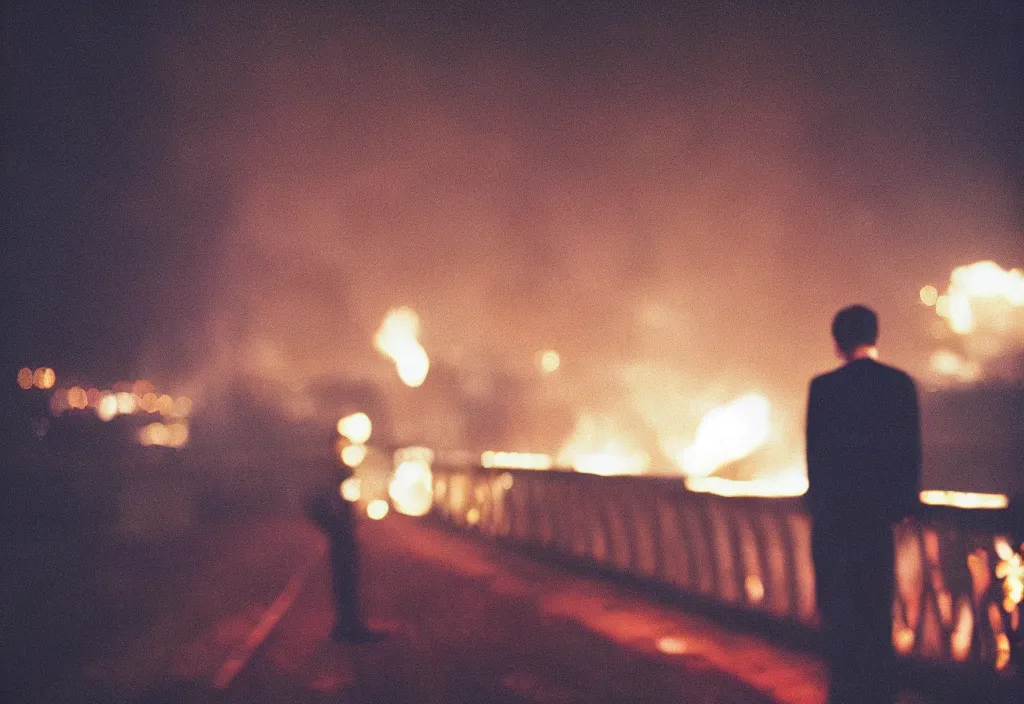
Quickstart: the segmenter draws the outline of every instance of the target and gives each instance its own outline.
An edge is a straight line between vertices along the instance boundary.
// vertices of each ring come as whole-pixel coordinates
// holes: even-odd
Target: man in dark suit
[[[357,524],[352,505],[340,496],[340,483],[353,475],[353,470],[340,461],[337,450],[338,438],[336,434],[331,434],[331,458],[323,473],[325,475],[307,499],[306,510],[308,516],[325,534],[329,542],[329,557],[332,589],[336,611],[336,620],[331,632],[331,638],[336,641],[356,644],[377,642],[383,638],[384,634],[370,630],[364,623],[360,613]]]
[[[840,310],[833,319],[832,332],[838,354],[846,363],[834,371],[814,378],[810,386],[806,431],[809,488],[806,497],[812,520],[812,551],[815,569],[817,600],[830,670],[829,704],[891,704],[894,694],[893,678],[894,660],[891,637],[894,573],[893,524],[912,520],[918,505],[921,453],[918,401],[915,383],[906,373],[877,361],[878,318],[872,310],[858,305]]]

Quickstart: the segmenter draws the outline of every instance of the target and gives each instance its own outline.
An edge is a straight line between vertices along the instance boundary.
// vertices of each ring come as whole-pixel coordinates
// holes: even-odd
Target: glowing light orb
[[[765,589],[762,580],[756,575],[747,575],[744,585],[746,594],[749,601],[754,604],[760,603],[763,599],[765,594]]]
[[[17,383],[20,388],[24,390],[27,390],[32,388],[34,384],[33,377],[34,377],[32,369],[26,368],[21,368],[17,374]]]
[[[341,449],[340,456],[341,461],[348,467],[355,468],[359,466],[365,459],[367,455],[367,448],[361,444],[350,444],[345,446]]]
[[[74,386],[67,392],[67,403],[70,408],[77,409],[85,409],[88,405],[87,391],[79,386]]]
[[[913,649],[916,639],[914,631],[906,626],[893,628],[892,640],[894,648],[897,652],[904,655],[910,653]]]
[[[337,432],[355,445],[362,445],[366,443],[371,436],[372,430],[372,422],[366,413],[361,412],[357,412],[344,417],[339,420],[337,424]]]
[[[555,372],[560,366],[560,356],[558,352],[554,350],[545,350],[538,353],[537,360],[538,366],[543,373],[548,374]]]
[[[422,516],[429,512],[432,506],[433,496],[433,483],[431,469],[429,463],[419,460],[407,460],[400,463],[395,470],[394,476],[388,487],[388,493],[396,510],[400,513],[412,516]]]
[[[153,413],[157,412],[158,408],[157,402],[159,397],[153,392],[147,392],[139,399],[139,407],[144,411],[148,413]]]
[[[139,430],[139,441],[142,446],[168,446],[171,440],[171,430],[161,422],[155,422],[147,425]]]
[[[656,649],[660,652],[669,655],[681,655],[688,652],[689,646],[684,638],[673,636],[665,636],[658,639],[656,643]]]
[[[381,499],[376,499],[368,503],[366,511],[368,517],[373,520],[380,520],[387,516],[389,509],[388,501]]]
[[[935,306],[939,296],[937,288],[931,285],[926,285],[920,289],[919,296],[923,304],[930,307]]]
[[[116,394],[103,394],[96,407],[97,416],[106,423],[118,415],[118,402]]]
[[[51,389],[55,385],[56,377],[54,370],[48,367],[42,367],[36,369],[33,374],[33,382],[36,387],[43,390]]]
[[[168,427],[170,433],[170,437],[166,446],[177,448],[183,447],[188,443],[189,435],[188,425],[182,421],[175,423],[171,423]]]
[[[134,395],[128,392],[121,391],[116,394],[116,398],[118,413],[123,414],[132,414],[136,409],[136,401]]]
[[[158,397],[156,403],[156,409],[162,416],[166,417],[172,415],[174,408],[174,400],[170,395],[164,394]]]
[[[361,497],[361,480],[357,477],[350,477],[341,482],[339,489],[340,496],[346,501],[356,503]]]

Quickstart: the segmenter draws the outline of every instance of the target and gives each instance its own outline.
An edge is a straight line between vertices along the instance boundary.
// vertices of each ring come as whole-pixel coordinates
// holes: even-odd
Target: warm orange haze
[[[1020,135],[1022,10],[1010,0],[815,2],[330,0],[98,4],[19,2],[4,10],[5,135],[4,304],[0,543],[0,702],[267,704],[279,702],[857,704],[898,684],[897,704],[1016,704],[1024,700],[1024,148]],[[852,310],[850,337],[836,333],[835,315]],[[876,371],[833,387],[856,364]]]
[[[577,408],[575,425],[555,447],[530,440],[511,427],[508,436],[524,438],[519,448],[485,448],[456,445],[449,428],[435,438],[425,414],[439,412],[437,401],[445,402],[446,389],[440,388],[410,418],[391,418],[391,423],[403,429],[405,444],[417,438],[451,457],[456,451],[464,454],[456,463],[477,463],[483,467],[529,469],[566,468],[597,475],[679,475],[690,490],[732,496],[800,496],[807,488],[798,426],[783,423],[776,403],[755,389],[708,409],[695,425],[668,426],[674,405],[693,403],[694,399],[662,398],[663,408],[652,406],[652,399],[643,399],[648,416],[657,420],[650,426],[632,430],[616,421],[616,413],[590,408]],[[921,303],[933,308],[956,338],[937,341],[925,382],[927,389],[977,384],[1004,374],[1004,361],[1024,352],[1024,274],[1021,269],[1004,269],[989,260],[955,268],[943,293],[930,284],[920,290]],[[20,388],[51,390],[50,408],[53,415],[89,408],[105,421],[119,414],[143,413],[162,417],[138,429],[139,444],[183,448],[187,443],[191,398],[158,394],[150,381],[120,382],[108,390],[53,387],[58,380],[52,368],[20,369],[16,379]],[[423,333],[418,314],[409,307],[390,310],[371,341],[377,352],[395,364],[394,373],[403,385],[416,389],[426,382],[429,367],[428,353],[418,340]],[[425,449],[419,454],[396,456],[388,491],[399,512],[421,515],[430,509],[430,467],[434,453]],[[355,469],[365,460],[374,422],[366,412],[354,409],[336,421],[338,459]],[[923,503],[971,508],[1003,508],[1009,503],[1006,494],[956,491],[938,483],[922,492]],[[534,352],[540,377],[556,374],[563,360],[554,349]],[[308,406],[302,415],[311,420],[327,409]],[[404,444],[401,433],[384,440],[385,445]],[[544,404],[523,412],[544,415]],[[400,406],[385,411],[390,415],[401,414]],[[541,388],[550,381],[541,377],[536,382]],[[284,397],[270,403],[289,403]],[[359,494],[353,483],[348,492]],[[351,401],[335,399],[341,406]]]

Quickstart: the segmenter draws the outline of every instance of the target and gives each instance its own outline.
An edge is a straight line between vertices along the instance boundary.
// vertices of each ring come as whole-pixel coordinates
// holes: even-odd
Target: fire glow
[[[707,477],[723,466],[748,456],[767,442],[771,431],[770,405],[766,397],[756,393],[749,393],[725,405],[712,409],[700,421],[693,444],[677,455],[676,459],[684,474],[689,477]]]
[[[429,370],[429,358],[418,340],[420,329],[419,316],[412,309],[403,307],[389,311],[374,338],[375,348],[394,362],[400,379],[406,385],[414,388],[423,385]]]
[[[920,292],[920,298],[925,305],[934,306],[937,314],[946,320],[951,330],[959,335],[966,335],[974,331],[978,325],[977,306],[982,300],[988,300],[1015,308],[1024,308],[1024,269],[1005,270],[993,261],[980,261],[972,264],[958,267],[953,270],[946,291],[940,295],[934,286],[924,286]]]
[[[578,418],[573,434],[558,454],[557,462],[559,466],[570,467],[580,472],[606,476],[628,474],[644,474],[650,465],[650,457],[646,452],[634,446],[621,432],[616,429],[608,418],[585,413]]]
[[[481,465],[486,468],[499,468],[545,470],[550,469],[553,465],[552,459],[549,455],[542,453],[534,453],[499,451],[484,451],[480,457]]]

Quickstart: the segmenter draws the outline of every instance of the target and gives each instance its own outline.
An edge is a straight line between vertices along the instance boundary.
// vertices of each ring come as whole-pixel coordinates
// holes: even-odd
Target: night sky
[[[721,400],[753,387],[797,403],[809,377],[833,364],[827,324],[836,308],[859,300],[880,310],[884,353],[913,372],[921,369],[934,345],[931,314],[916,299],[920,285],[943,285],[953,267],[986,258],[1008,267],[1024,265],[1022,228],[1021,43],[1024,14],[1017,3],[993,0],[907,9],[902,3],[808,2],[803,10],[763,2],[691,4],[533,3],[262,3],[68,7],[19,2],[5,9],[7,240],[3,256],[9,368],[43,365],[101,384],[142,375],[196,389],[238,373],[302,384],[316,377],[372,378],[386,368],[369,341],[387,309],[408,304],[423,317],[424,344],[438,368],[459,370],[461,380],[528,374],[538,349],[562,351],[567,394],[577,406],[663,394]]]

